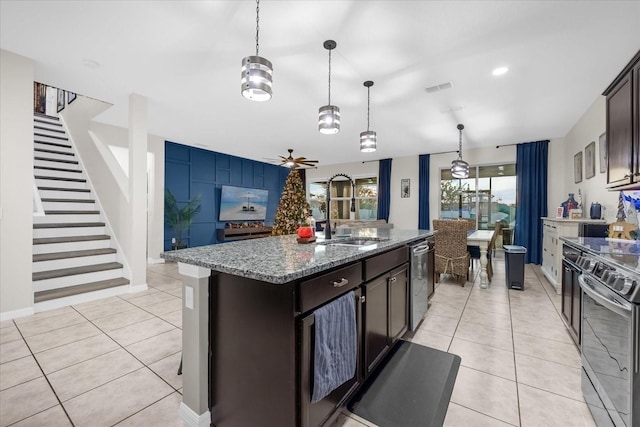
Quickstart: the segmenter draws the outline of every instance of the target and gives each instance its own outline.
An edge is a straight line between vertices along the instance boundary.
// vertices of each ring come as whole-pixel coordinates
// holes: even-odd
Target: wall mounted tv
[[[221,189],[220,210],[219,221],[240,221],[265,220],[266,216],[268,197],[268,190],[260,189],[238,187],[223,185]]]

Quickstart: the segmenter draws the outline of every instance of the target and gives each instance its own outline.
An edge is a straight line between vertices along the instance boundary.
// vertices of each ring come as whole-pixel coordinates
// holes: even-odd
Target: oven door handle
[[[632,306],[626,306],[610,299],[598,291],[598,288],[602,288],[607,289],[602,285],[588,283],[583,273],[578,278],[580,286],[584,292],[598,303],[602,305],[606,308],[626,318],[630,318],[632,314]]]

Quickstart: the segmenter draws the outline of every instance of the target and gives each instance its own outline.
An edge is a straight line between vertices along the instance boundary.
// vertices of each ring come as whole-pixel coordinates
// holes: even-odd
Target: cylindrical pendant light
[[[361,132],[360,135],[360,152],[375,152],[377,148],[377,136],[375,131],[369,131],[370,119],[370,88],[375,83],[372,81],[366,81],[363,83],[367,90],[368,95],[367,102],[367,131]]]
[[[326,40],[323,45],[329,52],[329,62],[328,85],[328,104],[319,108],[318,128],[320,133],[327,134],[334,134],[339,132],[340,128],[340,108],[331,104],[331,52],[337,45],[335,41],[331,40]]]
[[[242,62],[241,79],[241,92],[244,97],[253,101],[266,101],[272,98],[272,78],[273,70],[272,63],[265,58],[259,56],[259,0],[256,0],[256,52],[255,56],[248,56],[244,58]]]
[[[459,131],[459,145],[458,158],[452,162],[451,168],[452,178],[464,179],[469,177],[469,164],[462,159],[462,131],[464,128],[464,124],[458,124],[457,128]]]

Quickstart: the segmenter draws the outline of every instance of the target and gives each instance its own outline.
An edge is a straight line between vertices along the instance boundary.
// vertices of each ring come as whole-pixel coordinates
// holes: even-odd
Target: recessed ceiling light
[[[508,67],[498,67],[493,70],[492,73],[494,76],[498,76],[506,74],[508,71]]]

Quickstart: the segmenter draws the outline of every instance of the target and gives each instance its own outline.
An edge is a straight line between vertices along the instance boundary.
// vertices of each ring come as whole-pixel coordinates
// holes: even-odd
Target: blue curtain
[[[385,219],[388,223],[390,210],[390,201],[391,169],[392,159],[383,159],[379,161],[378,188],[378,206],[377,219]]]
[[[419,180],[418,184],[419,192],[419,196],[418,229],[430,229],[429,193],[429,187],[430,183],[429,179],[430,171],[430,154],[424,154],[419,156]]]
[[[516,159],[516,221],[514,237],[514,244],[526,247],[527,251],[525,259],[526,263],[541,264],[542,258],[542,222],[541,217],[547,216],[547,180],[548,158],[548,140],[534,142],[518,144]]]

